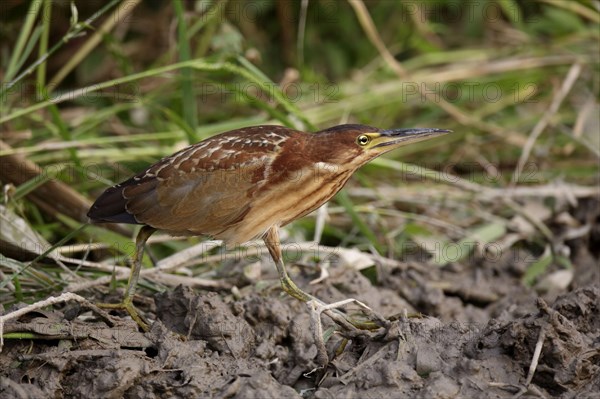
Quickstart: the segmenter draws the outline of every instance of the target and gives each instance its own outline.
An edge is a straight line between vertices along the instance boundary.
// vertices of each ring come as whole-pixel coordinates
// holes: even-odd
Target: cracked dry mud
[[[240,300],[225,292],[203,292],[181,287],[154,296],[154,306],[139,306],[155,321],[149,333],[138,332],[135,325],[124,317],[114,317],[119,322],[112,328],[71,304],[42,312],[34,312],[4,326],[5,331],[30,331],[47,338],[34,340],[6,340],[0,358],[0,398],[84,397],[89,398],[302,398],[489,398],[522,397],[596,398],[600,389],[600,292],[597,244],[594,240],[573,245],[574,280],[567,291],[540,295],[520,282],[519,267],[512,253],[494,262],[474,261],[468,265],[452,265],[442,268],[380,268],[376,287],[359,272],[332,265],[329,278],[315,286],[307,283],[319,275],[317,271],[290,267],[296,282],[329,303],[353,296],[394,320],[386,336],[379,340],[356,339],[347,342],[338,334],[331,335],[326,344],[331,363],[325,368],[317,367],[317,349],[309,327],[310,315],[305,305],[280,293],[274,280],[272,289],[260,292],[251,286],[245,287]],[[543,344],[530,385],[524,387],[538,340]],[[428,316],[403,318],[403,309],[410,313],[420,312]],[[275,276],[267,263],[263,268],[270,278]],[[334,326],[323,316],[324,328]]]

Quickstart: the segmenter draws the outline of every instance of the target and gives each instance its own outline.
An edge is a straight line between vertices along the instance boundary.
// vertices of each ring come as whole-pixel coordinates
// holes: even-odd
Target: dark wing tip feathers
[[[98,197],[86,215],[94,222],[109,222],[116,223],[139,224],[133,215],[127,212],[126,207],[127,200],[124,197],[122,193],[125,183],[108,188]]]

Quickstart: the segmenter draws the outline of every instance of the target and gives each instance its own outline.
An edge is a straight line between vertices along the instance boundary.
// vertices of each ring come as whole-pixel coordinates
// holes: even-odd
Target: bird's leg
[[[305,303],[309,301],[313,300],[323,305],[324,303],[311,295],[303,291],[289,278],[283,260],[280,241],[277,226],[272,226],[266,233],[263,238],[271,256],[275,263],[283,290],[291,296]]]
[[[127,286],[122,302],[117,304],[112,304],[104,303],[96,304],[101,308],[126,310],[131,317],[143,330],[148,331],[149,327],[148,323],[142,318],[133,304],[133,300],[135,293],[141,269],[141,265],[144,252],[144,248],[149,237],[157,230],[149,226],[143,226],[137,235],[136,240],[136,245],[132,260],[132,264]]]
[[[364,330],[377,328],[389,324],[386,320],[364,304],[354,299],[338,302],[328,305],[322,301],[298,288],[288,275],[283,260],[277,226],[273,226],[265,233],[264,240],[269,252],[275,263],[279,276],[283,290],[293,297],[301,301],[309,304],[309,306],[320,314],[322,312],[326,314],[335,322],[349,331],[360,329]],[[354,320],[335,309],[352,302],[356,303],[369,313],[376,322],[362,322]]]

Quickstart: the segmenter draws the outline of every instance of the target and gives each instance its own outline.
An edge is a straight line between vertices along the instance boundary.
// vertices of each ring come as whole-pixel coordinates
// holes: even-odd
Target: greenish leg
[[[149,331],[149,325],[141,316],[133,304],[133,300],[136,290],[141,268],[144,251],[144,247],[148,239],[148,238],[157,230],[149,226],[143,226],[140,230],[136,238],[136,246],[132,261],[132,265],[126,290],[121,303],[115,304],[99,303],[97,306],[108,309],[114,309],[125,310],[140,327],[145,331]]]
[[[315,305],[328,315],[331,319],[348,330],[358,329],[363,330],[371,330],[379,328],[382,324],[386,323],[382,317],[378,315],[361,303],[355,300],[350,300],[339,302],[340,306],[352,302],[358,302],[365,310],[369,310],[375,317],[374,317],[379,323],[371,321],[359,321],[351,318],[335,309],[336,304],[328,305],[315,297],[303,291],[292,281],[287,273],[282,257],[281,248],[277,227],[271,227],[264,236],[265,243],[275,263],[283,290],[291,296],[303,302],[308,303],[312,301]]]

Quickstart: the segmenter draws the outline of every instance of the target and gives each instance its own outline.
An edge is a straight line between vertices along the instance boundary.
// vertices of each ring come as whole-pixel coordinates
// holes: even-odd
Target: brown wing
[[[136,176],[118,185],[108,189],[96,200],[88,215],[93,221],[146,224],[176,234],[204,234],[219,238],[228,238],[221,235],[230,225],[242,220],[253,205],[253,194],[261,185],[271,163],[280,150],[280,146],[293,131],[280,126],[261,126],[248,129],[242,129],[218,135],[186,148],[160,161]]]
[[[260,185],[260,180],[269,161],[269,158],[260,157],[248,161],[234,169],[222,170],[198,170],[187,172],[178,171],[171,166],[155,175],[147,176],[139,175],[107,190],[96,200],[88,215],[93,221],[145,224],[177,235],[202,234],[220,238],[219,234],[229,226],[241,220],[253,205],[252,194]]]
[[[201,234],[221,238],[220,234],[229,226],[241,220],[253,205],[252,194],[257,185],[253,180],[253,171],[261,171],[264,167],[263,163],[256,163],[233,171],[203,171],[178,175],[167,180],[158,181],[154,188],[148,189],[153,183],[148,182],[136,187],[125,188],[122,193],[127,200],[126,208],[127,212],[133,214],[137,221],[174,234]]]

